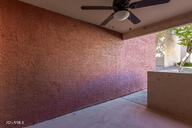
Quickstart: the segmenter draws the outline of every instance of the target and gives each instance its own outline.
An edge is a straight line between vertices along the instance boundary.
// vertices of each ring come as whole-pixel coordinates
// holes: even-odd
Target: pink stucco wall
[[[10,120],[21,120],[25,121],[25,125],[28,125],[59,116],[91,105],[103,102],[107,100],[115,98],[146,88],[146,71],[154,69],[155,63],[155,35],[153,34],[123,41],[119,33],[113,32],[76,20],[22,3],[12,0],[1,0],[0,3],[0,123],[3,128],[5,121]]]

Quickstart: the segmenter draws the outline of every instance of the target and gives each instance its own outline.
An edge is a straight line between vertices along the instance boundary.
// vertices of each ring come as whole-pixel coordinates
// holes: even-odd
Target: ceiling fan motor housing
[[[127,10],[129,6],[130,2],[130,0],[114,0],[113,3],[113,9],[115,12],[125,10]]]

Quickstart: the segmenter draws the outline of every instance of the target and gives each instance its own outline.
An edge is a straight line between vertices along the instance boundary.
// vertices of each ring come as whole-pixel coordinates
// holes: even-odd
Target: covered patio
[[[182,74],[181,78],[177,73],[173,72],[169,74],[156,71],[156,32],[183,25],[192,23],[192,0],[120,0],[96,0],[92,1],[88,0],[59,0],[55,1],[51,0],[0,0],[0,128],[20,128],[24,127],[35,128],[140,128],[190,128],[191,119],[190,112],[191,105],[190,101],[181,99],[191,99],[190,74]],[[185,89],[178,85],[184,84]],[[176,84],[178,88],[172,88]],[[166,80],[165,77],[171,77]],[[187,108],[182,109],[183,106]]]

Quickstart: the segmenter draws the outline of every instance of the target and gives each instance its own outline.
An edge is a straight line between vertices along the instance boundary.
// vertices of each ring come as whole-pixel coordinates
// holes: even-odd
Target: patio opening
[[[157,35],[156,46],[156,69],[159,70],[165,69],[166,70],[174,70],[176,71],[180,69],[180,65],[182,62],[180,61],[186,61],[184,62],[183,63],[183,72],[192,72],[192,60],[191,51],[192,43],[191,45],[192,33],[192,24],[187,24],[189,25],[186,25],[158,32],[156,35]]]

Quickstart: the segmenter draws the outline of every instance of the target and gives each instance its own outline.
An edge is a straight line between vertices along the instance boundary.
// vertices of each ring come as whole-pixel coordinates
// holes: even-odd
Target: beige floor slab
[[[138,104],[142,105],[147,106],[147,89],[144,89],[144,90],[130,94],[126,96],[122,97],[122,98],[135,103]]]
[[[192,126],[187,125],[182,123],[168,118],[157,114],[150,111],[144,106],[136,104],[125,99],[120,98],[114,100],[97,105],[78,111],[50,120],[31,126],[27,127],[28,128],[192,128]]]

